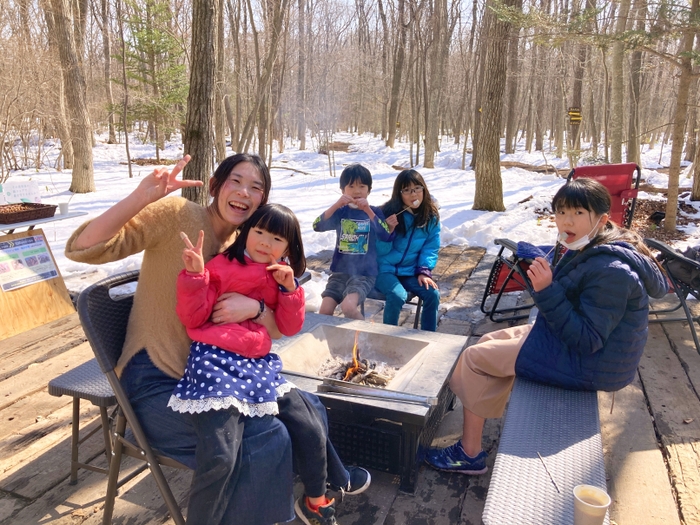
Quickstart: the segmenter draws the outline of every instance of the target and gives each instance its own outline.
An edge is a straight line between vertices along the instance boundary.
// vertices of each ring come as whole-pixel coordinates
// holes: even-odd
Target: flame
[[[359,329],[355,334],[354,343],[352,351],[352,359],[353,365],[347,370],[343,380],[347,381],[358,371],[359,367],[359,352],[358,345],[359,333]]]

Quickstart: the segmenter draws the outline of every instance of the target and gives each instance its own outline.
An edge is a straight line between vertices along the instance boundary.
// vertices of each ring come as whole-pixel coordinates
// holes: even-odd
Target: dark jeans
[[[268,525],[272,523],[288,521],[294,518],[293,505],[293,475],[290,437],[283,423],[270,415],[260,418],[243,418],[243,431],[240,451],[234,455],[232,450],[228,451],[226,462],[230,471],[227,503],[220,524],[242,523],[257,525]],[[126,366],[120,379],[151,445],[162,453],[196,470],[197,462],[206,460],[195,455],[197,436],[191,415],[176,412],[166,406],[179,380],[167,376],[155,367],[145,351],[141,351]],[[341,486],[347,483],[349,476],[332,445],[327,440],[326,447],[328,480],[332,485]],[[325,409],[316,396],[307,392],[299,391],[309,406],[317,410],[327,432],[327,419]],[[204,450],[205,458],[209,450]],[[296,457],[295,464],[300,466]]]
[[[408,297],[408,291],[424,300],[421,315],[421,329],[427,331],[436,331],[437,323],[437,316],[440,299],[440,291],[433,288],[426,288],[420,285],[416,276],[398,276],[386,273],[378,274],[375,284],[375,288],[384,294],[386,298],[383,319],[383,324],[397,325],[401,309]]]
[[[326,494],[326,451],[327,433],[326,424],[315,407],[297,389],[293,389],[278,400],[279,412],[277,418],[284,423],[291,438],[294,458],[294,464],[304,486],[306,495],[312,497],[318,497]]]

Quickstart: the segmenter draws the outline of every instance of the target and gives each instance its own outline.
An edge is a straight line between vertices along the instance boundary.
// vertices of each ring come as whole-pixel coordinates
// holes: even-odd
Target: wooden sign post
[[[4,339],[76,312],[43,232],[40,228],[35,230],[0,236],[0,340]]]

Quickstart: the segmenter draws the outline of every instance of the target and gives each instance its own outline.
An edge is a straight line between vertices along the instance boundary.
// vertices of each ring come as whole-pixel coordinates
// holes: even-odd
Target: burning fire
[[[349,381],[355,374],[359,372],[360,368],[359,353],[358,345],[359,335],[359,329],[355,334],[353,347],[352,352],[352,366],[348,368],[344,377],[343,381]]]

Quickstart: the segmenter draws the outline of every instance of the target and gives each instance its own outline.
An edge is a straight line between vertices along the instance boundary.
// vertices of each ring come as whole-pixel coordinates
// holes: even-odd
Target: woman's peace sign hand
[[[180,189],[184,187],[198,187],[203,185],[203,182],[198,180],[187,180],[177,179],[177,177],[191,159],[190,155],[186,155],[169,171],[167,167],[161,167],[157,168],[142,180],[137,190],[142,193],[149,203],[154,202],[172,192]]]
[[[189,273],[196,274],[200,274],[204,273],[204,262],[202,253],[204,232],[200,229],[196,246],[192,244],[186,233],[180,231],[180,235],[186,246],[183,250],[182,257],[186,269]]]

